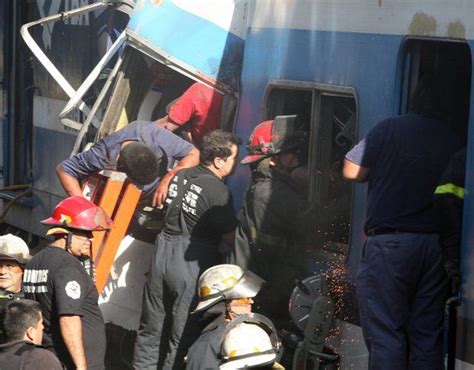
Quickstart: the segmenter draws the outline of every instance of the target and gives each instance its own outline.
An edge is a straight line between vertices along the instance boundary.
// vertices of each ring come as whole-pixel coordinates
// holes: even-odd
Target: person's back
[[[188,233],[194,239],[199,239],[216,245],[220,240],[220,233],[216,233],[216,230],[221,230],[223,227],[229,229],[229,224],[234,225],[235,219],[232,198],[230,191],[224,183],[214,174],[204,166],[200,165],[192,168],[179,171],[172,180],[168,199],[169,209],[167,213],[163,232],[170,235],[177,235]],[[227,232],[230,230],[223,230]]]
[[[45,349],[35,345],[33,343],[22,340],[11,342],[0,345],[0,369],[5,370],[58,370],[63,369],[63,367],[53,353]]]
[[[370,168],[370,174],[368,180],[367,218],[365,227],[366,231],[383,228],[415,232],[434,232],[436,228],[433,220],[432,207],[432,195],[438,180],[453,153],[460,147],[460,142],[451,130],[442,122],[436,119],[418,114],[411,113],[382,121],[370,132],[365,141],[358,145],[360,149],[365,151],[362,161],[362,166]],[[357,155],[357,146],[345,157],[349,160]]]
[[[183,94],[170,108],[168,116],[168,121],[175,125],[182,126],[189,123],[192,142],[200,147],[204,136],[208,133],[219,128],[221,119],[222,95],[212,88],[200,83],[193,83]]]
[[[423,76],[415,90],[410,106],[412,113],[381,121],[352,149],[346,155],[342,175],[348,180],[368,183],[367,217],[365,227],[366,239],[358,269],[356,284],[361,326],[369,353],[369,369],[443,369],[443,312],[446,296],[446,275],[444,271],[433,210],[433,193],[440,177],[452,154],[460,147],[460,143],[448,126],[432,117],[442,117],[442,113],[438,112],[440,95],[435,77]]]

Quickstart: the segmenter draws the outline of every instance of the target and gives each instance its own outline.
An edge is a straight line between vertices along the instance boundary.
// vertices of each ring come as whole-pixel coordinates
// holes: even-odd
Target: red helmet
[[[60,202],[55,208],[52,217],[51,217],[40,222],[43,224],[53,226],[59,226],[63,228],[90,231],[99,231],[108,229],[111,227],[112,221],[103,209],[90,201],[80,196],[72,196]]]
[[[273,120],[263,121],[255,127],[249,139],[247,147],[248,155],[242,159],[241,164],[249,164],[259,160],[299,146],[305,143],[306,139],[305,132],[297,130],[297,115],[289,116],[278,116]]]

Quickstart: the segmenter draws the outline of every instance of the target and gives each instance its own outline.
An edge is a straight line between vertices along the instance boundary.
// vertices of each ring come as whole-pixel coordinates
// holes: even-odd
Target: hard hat
[[[32,257],[29,252],[29,249],[26,243],[21,238],[11,234],[8,234],[0,236],[0,261],[5,260],[15,261],[21,264],[26,264]]]
[[[221,356],[224,362],[220,365],[219,369],[223,370],[249,368],[270,365],[278,361],[281,356],[281,343],[277,337],[276,330],[271,321],[262,315],[254,314],[240,315],[229,323],[224,332],[224,339],[221,346]]]
[[[265,283],[265,281],[250,271],[245,271],[237,265],[227,264],[222,264],[211,267],[204,272],[199,279],[198,284],[198,290],[199,302],[194,312],[198,312],[208,308],[218,302],[224,300],[255,297]]]
[[[247,147],[248,155],[241,160],[241,164],[249,164],[265,158],[302,145],[306,142],[306,134],[303,130],[298,130],[297,115],[290,115],[288,116],[277,116],[274,120],[270,120],[262,122],[255,127],[249,139]]]
[[[40,222],[43,224],[51,226],[59,226],[60,228],[52,228],[55,229],[51,234],[62,232],[61,228],[70,229],[89,231],[99,231],[108,229],[111,227],[112,221],[103,209],[90,201],[80,196],[72,196],[60,202],[55,208],[51,217]]]

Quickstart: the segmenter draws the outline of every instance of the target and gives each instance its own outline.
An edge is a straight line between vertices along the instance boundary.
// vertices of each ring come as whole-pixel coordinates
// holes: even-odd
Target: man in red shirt
[[[191,142],[199,147],[205,134],[220,127],[221,115],[222,95],[212,88],[200,83],[196,82],[187,89],[170,108],[168,115],[158,120],[158,123],[167,129],[173,131],[189,123],[189,133],[188,137]]]

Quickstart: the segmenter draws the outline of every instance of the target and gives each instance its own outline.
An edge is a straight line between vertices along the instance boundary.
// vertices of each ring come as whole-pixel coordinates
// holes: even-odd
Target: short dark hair
[[[242,142],[240,138],[232,133],[217,129],[206,134],[203,139],[201,148],[200,153],[200,163],[207,166],[211,164],[215,158],[221,158],[225,159],[231,156],[232,152],[231,149],[233,145],[239,146]]]
[[[28,328],[36,326],[41,318],[41,307],[39,303],[35,301],[27,299],[23,299],[19,300],[14,300],[7,303],[4,307],[2,314],[2,321],[4,333],[7,340],[9,342],[17,340],[22,340]]]
[[[134,142],[126,145],[121,149],[117,163],[117,170],[126,173],[128,178],[134,183],[140,186],[144,186],[149,184],[157,178],[159,174],[159,161],[155,153],[146,145],[142,143]]]

